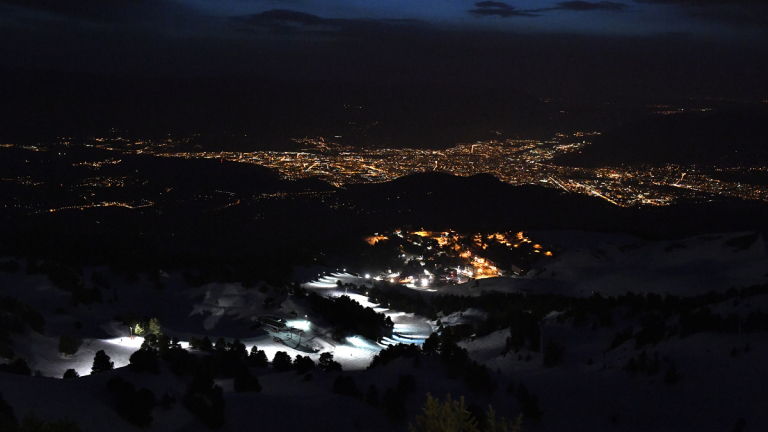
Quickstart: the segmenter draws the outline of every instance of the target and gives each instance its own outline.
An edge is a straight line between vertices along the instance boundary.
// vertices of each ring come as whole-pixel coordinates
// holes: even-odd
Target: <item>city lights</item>
[[[536,185],[569,193],[590,195],[621,207],[669,205],[684,200],[690,202],[707,202],[717,197],[768,201],[768,188],[760,184],[750,184],[728,179],[744,174],[754,178],[768,174],[768,167],[716,167],[674,165],[583,168],[554,165],[551,160],[557,156],[581,150],[590,142],[574,139],[595,136],[596,132],[575,132],[570,135],[561,133],[549,141],[530,140],[480,141],[473,144],[460,144],[444,150],[427,149],[357,148],[339,145],[321,137],[296,140],[307,148],[297,152],[264,151],[242,152],[174,151],[175,147],[186,142],[190,138],[170,139],[158,141],[94,138],[86,146],[128,154],[146,154],[161,157],[216,160],[257,164],[277,171],[283,178],[291,180],[318,178],[342,189],[346,184],[384,182],[412,174],[437,171],[459,176],[471,176],[485,172],[510,185]],[[136,199],[132,201],[94,200],[93,195],[105,189],[128,189],[146,185],[148,181],[129,175],[97,175],[83,178],[68,186],[85,201],[70,205],[58,205],[30,203],[14,205],[29,214],[34,214],[115,206],[133,209],[155,206],[155,201]],[[355,208],[356,204],[336,198],[338,190],[262,193],[248,198],[236,196],[235,192],[218,190],[214,192],[229,197],[211,210],[220,210],[239,205],[249,199],[257,201],[286,200],[300,198],[317,198],[333,209]],[[101,160],[75,162],[74,167],[97,171],[123,163],[123,157],[112,157]],[[47,187],[44,181],[26,175],[0,179],[20,186]],[[420,229],[412,234],[424,238],[436,238],[440,247],[447,241],[438,233],[431,233]],[[49,151],[62,143],[18,147],[31,152]],[[372,245],[386,238],[376,234],[364,239]]]

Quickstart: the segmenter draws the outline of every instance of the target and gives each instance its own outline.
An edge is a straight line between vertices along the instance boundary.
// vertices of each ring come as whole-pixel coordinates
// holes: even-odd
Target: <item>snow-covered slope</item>
[[[420,365],[405,357],[367,371],[372,358],[386,345],[400,342],[421,344],[437,326],[436,321],[370,303],[367,297],[338,286],[337,282],[368,285],[371,281],[343,271],[322,275],[328,269],[310,268],[297,272],[304,288],[326,296],[344,295],[393,319],[395,335],[378,343],[353,336],[338,341],[330,337],[332,328],[302,300],[288,295],[281,288],[264,285],[248,288],[228,283],[211,283],[193,289],[186,286],[180,273],[163,274],[164,291],[144,279],[130,284],[105,268],[86,268],[85,281],[97,270],[108,278],[111,288],[102,290],[103,304],[72,306],[70,294],[57,289],[45,276],[0,272],[0,293],[33,305],[46,319],[45,336],[30,331],[14,337],[13,349],[44,377],[23,377],[0,372],[0,391],[19,417],[32,410],[46,420],[69,416],[85,430],[136,430],[116,414],[105,382],[116,373],[160,396],[167,392],[182,396],[189,379],[174,376],[163,362],[160,375],[133,373],[124,367],[143,339],[130,339],[128,329],[117,318],[129,314],[160,319],[164,333],[180,338],[184,347],[191,337],[240,339],[248,349],[255,345],[272,359],[278,350],[318,360],[321,352],[332,352],[363,393],[374,383],[381,394],[404,374],[414,374],[418,389],[406,400],[411,421],[419,411],[425,394],[463,396],[482,407],[490,403],[508,419],[521,410],[515,396],[504,392],[510,383],[522,383],[539,397],[543,420],[525,422],[524,431],[688,431],[731,431],[737,419],[745,418],[748,430],[768,430],[768,378],[760,372],[768,360],[768,333],[734,334],[703,332],[681,339],[676,335],[644,348],[648,357],[657,354],[662,366],[657,374],[630,374],[623,368],[641,353],[631,341],[609,350],[614,335],[631,322],[618,314],[612,327],[558,323],[555,313],[544,320],[542,338],[564,345],[564,363],[552,368],[543,367],[541,353],[504,352],[509,328],[460,343],[473,359],[486,365],[499,388],[491,395],[473,394],[461,379],[449,379],[438,356],[422,357]],[[527,277],[482,279],[476,288],[474,282],[419,292],[427,299],[434,294],[480,295],[483,291],[528,292],[555,292],[579,297],[594,293],[612,297],[627,292],[691,295],[768,282],[768,245],[762,236],[743,249],[731,240],[751,233],[735,233],[696,237],[675,241],[644,241],[631,236],[561,231],[531,233],[543,243],[559,245],[560,249],[551,260],[541,260]],[[225,390],[227,424],[222,431],[259,429],[301,431],[405,431],[406,424],[391,424],[381,411],[353,398],[331,393],[335,375],[315,370],[309,382],[294,373],[254,368],[263,388],[261,393],[234,393],[232,379],[217,381]],[[179,404],[167,411],[157,406],[150,431],[202,431],[207,429]],[[713,313],[748,315],[752,310],[768,310],[768,294],[711,305]],[[444,326],[482,321],[485,311],[472,309],[439,316]],[[304,333],[268,330],[255,325],[261,315],[274,315]],[[89,376],[95,353],[104,349],[119,370]],[[59,335],[72,335],[82,342],[75,356],[65,357],[58,353]],[[665,371],[674,362],[681,378],[673,385],[664,384]],[[58,379],[71,367],[83,377],[69,380]],[[267,297],[281,300],[281,307],[265,307]]]

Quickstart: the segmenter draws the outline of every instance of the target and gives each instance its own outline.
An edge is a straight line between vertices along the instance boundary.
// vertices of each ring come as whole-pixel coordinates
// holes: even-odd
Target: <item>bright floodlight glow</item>
[[[370,279],[370,274],[366,274],[365,277],[366,279]]]
[[[310,328],[310,322],[307,320],[291,320],[287,322],[288,326],[291,327],[304,331],[308,331]]]
[[[356,336],[351,336],[353,337],[348,337],[346,338],[347,342],[348,342],[357,347],[367,347],[367,345],[360,337]]]
[[[105,342],[116,345],[139,349],[142,345],[144,341],[144,337],[134,336],[132,340],[129,335],[121,338],[106,339]]]

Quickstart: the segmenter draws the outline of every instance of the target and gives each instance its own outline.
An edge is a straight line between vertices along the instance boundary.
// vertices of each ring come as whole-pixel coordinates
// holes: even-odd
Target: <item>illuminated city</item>
[[[176,141],[169,139],[159,142],[96,138],[92,146],[99,148],[137,154],[148,154],[165,157],[217,159],[261,165],[278,171],[283,178],[291,180],[318,178],[338,187],[355,183],[384,182],[408,175],[425,172],[442,172],[460,176],[468,176],[487,173],[510,185],[535,185],[599,197],[617,206],[628,207],[642,205],[668,205],[682,200],[709,201],[717,197],[727,197],[768,201],[768,189],[757,185],[718,179],[717,175],[723,173],[767,173],[768,167],[727,168],[671,165],[661,167],[637,166],[582,168],[559,166],[551,163],[556,156],[577,151],[590,144],[584,139],[601,133],[597,132],[576,132],[570,135],[559,133],[554,139],[545,141],[529,140],[482,141],[471,144],[461,144],[443,150],[423,149],[359,149],[334,143],[324,138],[293,139],[303,147],[300,151],[218,152],[173,151],[179,144],[188,142],[188,139]],[[100,164],[119,163],[119,158],[99,162],[92,162],[87,166],[97,169]]]

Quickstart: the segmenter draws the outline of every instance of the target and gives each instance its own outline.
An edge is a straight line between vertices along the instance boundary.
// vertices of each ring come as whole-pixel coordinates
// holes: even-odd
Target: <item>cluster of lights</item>
[[[471,144],[460,144],[444,150],[416,149],[357,149],[337,144],[321,137],[294,140],[306,145],[306,150],[298,152],[184,152],[170,150],[182,143],[188,143],[193,137],[155,141],[133,141],[123,138],[90,138],[86,146],[122,152],[127,154],[142,153],[166,157],[215,159],[257,164],[278,170],[284,178],[293,180],[310,177],[318,177],[338,186],[352,183],[381,182],[416,173],[431,171],[445,172],[461,176],[490,173],[502,181],[516,185],[533,184],[601,198],[615,205],[625,207],[641,205],[669,205],[680,199],[688,199],[710,201],[714,195],[768,201],[768,190],[765,186],[717,179],[717,172],[747,173],[757,169],[765,171],[766,167],[745,167],[727,168],[669,165],[661,167],[638,166],[589,168],[579,168],[550,165],[549,160],[561,154],[578,151],[589,143],[580,139],[600,134],[597,132],[576,132],[570,135],[561,133],[551,141],[524,140],[484,141]],[[285,199],[314,196],[324,200],[337,191],[263,194],[252,199]],[[84,180],[79,186],[98,187],[128,186],[127,179],[102,177]],[[122,162],[118,157],[100,161],[90,161],[73,164],[96,169]],[[54,144],[25,145],[20,148],[32,151],[50,151],[54,146],[69,145],[69,140]],[[38,186],[44,183],[27,178],[17,178],[21,185]],[[355,206],[337,200],[332,208]],[[92,206],[71,206],[51,210],[82,209]],[[418,231],[415,235],[430,236],[428,232]],[[221,208],[238,205],[239,200]],[[14,147],[12,143],[2,147]],[[124,204],[128,208],[138,207]]]
[[[511,249],[529,244],[530,253],[540,254],[549,257],[553,256],[553,252],[545,249],[541,244],[535,243],[522,232],[512,233],[494,233],[485,235],[477,234],[471,237],[473,246],[468,248],[461,240],[463,236],[451,231],[447,232],[428,232],[423,230],[405,234],[398,230],[392,234],[405,239],[415,245],[426,244],[430,241],[437,241],[441,249],[437,254],[451,253],[467,260],[468,266],[458,266],[445,276],[446,280],[460,280],[465,277],[474,278],[485,278],[501,276],[503,272],[497,267],[495,263],[482,256],[482,250],[486,249],[493,243],[497,243]],[[424,269],[422,275],[402,277],[397,273],[389,272],[373,277],[374,280],[381,280],[403,284],[413,287],[430,287],[434,282],[435,275]],[[426,266],[425,257],[421,255],[408,257],[404,254],[400,254],[406,263],[413,261],[419,262],[422,266]],[[410,238],[411,234],[425,240],[420,241],[414,238]],[[388,237],[376,233],[377,237]],[[371,278],[370,274],[366,274],[366,279]]]

